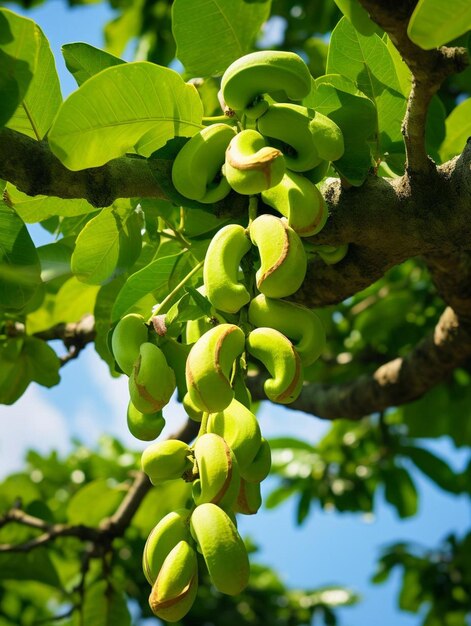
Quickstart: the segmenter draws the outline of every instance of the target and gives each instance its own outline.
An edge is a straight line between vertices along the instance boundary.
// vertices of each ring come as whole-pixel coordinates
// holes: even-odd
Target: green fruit
[[[134,437],[143,441],[150,441],[156,439],[162,431],[165,425],[165,420],[162,415],[161,411],[153,413],[145,414],[140,411],[129,401],[127,413],[127,425],[129,430]]]
[[[240,132],[233,138],[226,152],[226,159],[224,167],[224,173],[231,187],[240,194],[249,195],[256,194],[278,184],[281,180],[285,171],[285,161],[280,150],[268,146],[263,136],[255,130],[248,129]]]
[[[246,515],[256,514],[260,508],[262,503],[262,498],[261,494],[260,483],[249,483],[242,479],[237,499],[233,509],[234,513],[240,513]]]
[[[334,121],[322,114],[311,109],[310,112],[312,118],[309,125],[315,146],[318,154],[320,158],[326,161],[335,161],[342,157],[344,150],[344,144],[343,135],[341,130]]]
[[[116,326],[112,334],[111,345],[113,355],[120,368],[126,375],[130,376],[135,362],[138,358],[141,344],[147,342],[148,334],[148,328],[143,317],[138,314],[128,314],[121,319]]]
[[[250,224],[250,236],[253,242],[258,248],[261,260],[261,267],[256,273],[256,282],[258,290],[270,298],[281,298],[291,295],[300,288],[304,280],[307,268],[307,258],[300,238],[288,224],[285,218],[281,219],[268,214],[261,214]]]
[[[185,410],[188,416],[193,420],[197,422],[201,422],[203,415],[203,411],[196,406],[187,392],[183,399],[182,403]]]
[[[248,583],[250,568],[245,546],[234,524],[227,513],[215,504],[205,503],[196,507],[190,519],[190,530],[198,545],[199,550],[203,556],[212,582],[220,592],[230,595],[238,595],[245,588]]]
[[[322,181],[325,177],[329,169],[330,165],[330,161],[321,161],[317,166],[303,173],[304,176],[313,183],[316,184]]]
[[[176,387],[175,376],[173,370],[169,367],[162,351],[156,346],[149,342],[141,344],[138,358],[135,363],[129,379],[129,391],[132,402],[138,410],[144,413],[152,413],[160,411],[169,401]]]
[[[204,128],[190,138],[180,151],[175,159],[172,170],[172,181],[177,191],[187,198],[205,203],[212,203],[220,201],[230,193],[230,187],[227,181],[220,173],[225,160],[225,153],[230,140],[234,137],[236,130],[232,127],[223,123],[217,123]]]
[[[173,371],[175,375],[177,390],[177,399],[181,401],[187,392],[185,372],[186,364],[186,360],[190,350],[190,346],[175,340],[171,337],[166,337],[164,341],[161,342],[160,347],[168,364]]]
[[[262,192],[261,197],[264,202],[275,209],[287,218],[289,226],[301,237],[311,236],[321,231],[327,221],[328,213],[327,207],[323,197],[317,187],[302,175],[287,171],[282,180],[278,185]]]
[[[339,246],[332,246],[324,244],[320,245],[312,245],[310,249],[316,252],[322,259],[326,264],[335,264],[341,261],[345,257],[348,252],[348,244],[344,244]]]
[[[185,472],[191,469],[193,465],[193,461],[190,448],[187,443],[174,439],[170,439],[164,441],[156,442],[150,445],[143,451],[141,459],[141,469],[148,475],[150,480],[154,485],[160,482],[168,480],[181,478]]]
[[[320,356],[325,344],[325,330],[318,316],[311,310],[301,305],[280,299],[268,298],[261,293],[251,301],[248,311],[248,321],[256,327],[271,327],[281,332],[291,340],[305,366],[312,364]]]
[[[227,313],[236,313],[250,301],[250,295],[245,286],[238,279],[239,268],[242,258],[251,249],[251,243],[244,228],[237,224],[228,224],[218,231],[211,241],[206,254],[203,271],[204,285],[208,299],[215,308]]]
[[[299,100],[307,96],[311,89],[311,77],[307,65],[296,53],[281,51],[258,51],[239,58],[226,69],[221,82],[221,90],[224,101],[231,109],[243,111],[247,115],[254,119],[263,112],[264,106],[259,104],[259,96],[274,91],[283,90],[286,98],[294,100]]]
[[[243,474],[243,479],[248,483],[259,483],[267,477],[271,468],[271,450],[268,441],[262,437],[260,446],[252,462],[249,466],[244,468],[243,472],[241,470],[241,475]]]
[[[300,358],[290,340],[277,330],[262,327],[252,331],[247,338],[246,345],[248,352],[262,363],[271,375],[264,383],[264,390],[268,398],[273,402],[285,404],[291,403],[299,396],[303,382],[303,370]]]

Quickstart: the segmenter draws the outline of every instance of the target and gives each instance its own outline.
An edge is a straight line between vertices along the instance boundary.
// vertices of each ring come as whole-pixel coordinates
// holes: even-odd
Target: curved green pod
[[[250,295],[244,284],[239,281],[238,275],[240,263],[243,257],[252,247],[245,228],[237,224],[228,224],[219,230],[212,239],[206,253],[203,270],[203,277],[206,294],[210,302],[215,308],[227,313],[236,313],[250,301]]]
[[[178,400],[181,401],[187,392],[185,373],[186,361],[191,347],[186,344],[176,340],[171,337],[166,337],[160,344],[160,348],[162,351],[169,366],[173,371],[175,375],[178,396]]]
[[[127,426],[132,435],[138,439],[144,441],[151,441],[157,438],[162,431],[165,425],[165,420],[161,411],[145,414],[138,410],[130,401],[128,405],[127,414]]]
[[[179,509],[166,514],[153,528],[148,537],[144,548],[142,562],[143,571],[149,584],[153,585],[159,573],[163,563],[170,551],[182,540],[190,540],[191,538],[188,520],[190,515],[190,511],[186,509]]]
[[[138,358],[141,344],[148,341],[148,328],[144,319],[141,315],[132,313],[123,317],[117,324],[113,331],[111,338],[111,347],[113,355],[120,368],[126,375],[130,376],[135,362]]]
[[[280,299],[268,298],[264,294],[259,294],[251,301],[248,311],[248,321],[256,327],[271,327],[286,335],[293,343],[299,355],[304,366],[312,364],[320,355],[325,345],[325,331],[321,321],[315,312],[301,305]]]
[[[191,137],[176,156],[172,169],[172,182],[178,192],[187,198],[204,203],[212,203],[222,200],[230,191],[230,186],[220,172],[225,160],[225,153],[230,141],[234,136],[236,131],[233,127],[223,123],[217,123],[204,128],[199,132]]]
[[[183,474],[193,467],[193,461],[189,445],[177,439],[169,439],[162,441],[156,442],[148,446],[143,452],[141,458],[141,468],[148,476],[153,485],[168,480],[181,478]]]
[[[243,542],[234,524],[229,516],[223,509],[212,503],[205,503],[196,507],[190,518],[190,527],[191,533],[198,545],[199,550],[203,556],[212,582],[220,592],[230,595],[238,595],[248,584],[250,569],[247,553]]]
[[[173,548],[166,558],[154,584],[149,599],[149,605],[156,616],[168,622],[176,622],[182,619],[189,611],[196,597],[198,582],[198,566],[196,552],[192,546],[186,541],[182,540]]]
[[[262,267],[256,272],[256,284],[260,292],[271,298],[281,298],[291,295],[300,288],[304,280],[307,268],[307,258],[300,238],[288,224],[286,219],[267,214],[261,214],[251,224],[249,230],[252,242],[258,247]]]
[[[294,347],[287,337],[275,329],[262,327],[254,330],[247,336],[246,347],[248,352],[262,363],[271,375],[265,382],[264,388],[267,398],[276,403],[287,404],[293,402],[300,394],[303,383],[303,370],[301,360]]]
[[[330,166],[330,161],[322,160],[318,165],[302,174],[313,183],[316,184],[322,181],[326,176]]]
[[[242,478],[248,483],[259,483],[267,477],[271,468],[271,450],[268,441],[262,437],[260,446],[251,464],[247,467],[241,473]]]
[[[279,149],[269,146],[263,136],[257,131],[250,129],[246,129],[237,134],[231,141],[226,152],[226,158],[223,170],[229,184],[237,192],[244,195],[253,195],[278,184],[281,180],[285,171],[285,161],[283,155]]]
[[[194,453],[198,475],[192,486],[192,493],[195,504],[199,505],[207,502],[211,502],[223,508],[230,508],[236,500],[240,484],[240,475],[236,457],[226,441],[217,434],[208,432],[197,439],[194,445]]]
[[[260,95],[283,89],[285,99],[300,100],[309,94],[311,87],[311,77],[308,67],[301,57],[295,53],[283,51],[258,51],[244,56],[238,59],[227,68],[223,75],[221,83],[221,90],[223,98],[227,106],[234,110],[241,110],[250,117],[255,118],[264,110],[260,106],[254,115],[251,111],[252,107],[256,109]]]
[[[287,169],[297,172],[307,171],[319,165],[322,160],[317,150],[311,126],[310,110],[303,106],[285,103],[277,103],[270,106],[266,112],[257,121],[258,131],[265,137],[267,142],[271,142],[282,150],[284,156]]]
[[[222,436],[234,453],[237,459],[240,471],[241,472],[252,463],[260,447],[262,438],[258,421],[253,413],[241,403],[234,398],[227,408],[220,412],[209,414],[207,421],[207,431]]]
[[[186,365],[186,377],[188,392],[191,403],[201,410],[210,413],[224,410],[230,403],[235,395],[229,379],[234,362],[242,353],[244,348],[245,338],[243,331],[237,326],[232,324],[220,324],[204,334],[191,348]]]
[[[249,483],[242,478],[237,499],[233,507],[233,511],[236,513],[240,513],[246,515],[252,515],[257,513],[261,506],[262,502],[261,489],[260,482],[255,482]]]
[[[153,413],[162,409],[169,401],[176,387],[175,376],[173,370],[169,367],[162,351],[156,346],[148,341],[140,345],[139,355],[129,379],[129,389],[131,400],[136,408],[143,413]]]
[[[315,251],[322,259],[326,264],[335,264],[341,261],[345,257],[348,252],[348,244],[343,244],[339,246],[333,246],[325,244],[311,246],[311,250]]]
[[[310,129],[317,152],[320,158],[327,161],[335,161],[341,158],[344,152],[344,144],[343,133],[337,124],[332,120],[326,116],[316,111],[310,109],[311,120],[309,124]]]
[[[263,201],[287,218],[289,226],[301,237],[311,236],[321,231],[327,221],[328,215],[327,206],[322,195],[316,186],[305,177],[288,170],[279,184],[265,191],[261,195]]]

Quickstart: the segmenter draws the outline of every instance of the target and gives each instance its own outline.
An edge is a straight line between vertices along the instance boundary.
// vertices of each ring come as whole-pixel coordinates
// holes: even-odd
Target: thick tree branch
[[[312,383],[305,386],[299,398],[290,407],[322,418],[332,420],[342,418],[356,420],[372,413],[379,412],[387,408],[404,404],[419,398],[436,385],[444,380],[458,366],[471,357],[471,325],[462,324],[451,308],[447,307],[432,334],[423,339],[406,357],[395,359],[381,366],[372,375],[364,375],[350,383],[330,385]],[[249,377],[249,387],[255,401],[266,397],[263,391],[264,376]]]

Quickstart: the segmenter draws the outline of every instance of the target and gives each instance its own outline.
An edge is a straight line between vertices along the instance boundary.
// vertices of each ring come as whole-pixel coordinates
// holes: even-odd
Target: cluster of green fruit
[[[308,68],[299,56],[284,52],[258,52],[241,58],[229,67],[222,78],[221,95],[232,121],[238,120],[237,129],[231,123],[213,124],[192,137],[179,152],[173,165],[173,181],[177,190],[187,198],[208,203],[218,202],[232,190],[251,196],[247,227],[237,223],[227,224],[212,238],[205,257],[200,295],[208,300],[213,314],[186,322],[179,341],[166,335],[165,325],[147,323],[141,315],[130,314],[121,319],[113,331],[110,345],[119,368],[129,376],[128,426],[134,435],[147,441],[158,437],[165,422],[161,412],[176,388],[189,417],[201,423],[199,433],[193,445],[177,440],[155,441],[143,452],[141,466],[153,484],[171,480],[192,483],[192,496],[185,509],[174,511],[162,519],[150,533],[144,550],[143,569],[152,589],[149,602],[155,615],[168,621],[178,621],[190,610],[198,587],[198,552],[202,555],[214,586],[222,593],[239,594],[248,582],[249,568],[245,547],[237,530],[236,513],[255,514],[262,502],[260,486],[272,466],[270,448],[260,431],[245,379],[251,363],[268,371],[263,390],[272,402],[287,404],[298,398],[304,379],[303,367],[311,365],[319,356],[326,340],[322,324],[313,310],[286,300],[302,286],[308,264],[302,238],[319,232],[327,220],[326,204],[315,184],[325,173],[331,161],[340,157],[344,149],[341,131],[331,120],[296,103],[308,94],[312,85]],[[283,217],[257,210],[259,200],[278,211]]]

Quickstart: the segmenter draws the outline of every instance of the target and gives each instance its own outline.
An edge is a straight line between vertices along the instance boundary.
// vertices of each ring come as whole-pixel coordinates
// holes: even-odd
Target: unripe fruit
[[[307,266],[307,258],[300,238],[288,224],[286,220],[267,214],[261,214],[250,224],[250,236],[254,244],[258,247],[261,260],[261,266],[256,275],[257,288],[268,297],[279,298],[289,296],[299,289],[305,277]]]
[[[226,69],[221,82],[221,90],[225,103],[234,110],[240,110],[254,119],[263,112],[264,107],[257,106],[259,95],[283,89],[286,98],[300,100],[309,94],[311,87],[311,78],[308,67],[298,55],[291,52],[279,51],[258,51],[239,58]],[[250,111],[254,106],[259,109],[254,113]]]
[[[335,122],[326,116],[316,111],[310,110],[312,118],[309,125],[315,146],[318,154],[320,158],[326,161],[335,161],[341,158],[344,152],[344,141],[342,131]]]
[[[294,401],[298,396],[301,390],[303,382],[303,371],[300,358],[291,342],[281,333],[271,328],[257,328],[250,333],[246,342],[247,351],[262,363],[271,375],[264,383],[264,390],[268,398],[273,402],[287,404]]]
[[[199,407],[195,405],[190,396],[189,393],[186,393],[183,399],[182,404],[188,416],[193,420],[197,422],[202,422],[203,412]]]
[[[303,173],[303,177],[304,176],[309,179],[312,183],[316,184],[322,181],[326,175],[329,169],[330,163],[329,161],[325,161],[323,160],[315,167]]]
[[[162,351],[156,346],[149,342],[141,344],[138,360],[135,363],[129,379],[129,389],[131,400],[138,410],[144,413],[153,413],[162,409],[169,401],[175,389],[176,385],[174,372],[168,365]]]
[[[196,597],[198,581],[198,567],[196,553],[192,546],[187,541],[180,541],[167,556],[153,586],[149,599],[149,605],[156,616],[168,622],[176,622],[183,618],[189,611]]]
[[[140,411],[129,401],[127,413],[127,425],[129,430],[134,437],[143,441],[151,441],[157,438],[162,431],[165,425],[165,420],[162,415],[161,411],[153,413],[145,414]]]
[[[208,569],[209,574],[214,585],[218,590],[229,595],[238,595],[246,586],[248,582],[250,569],[245,546],[234,524],[227,513],[215,504],[206,503],[196,507],[190,519],[190,528],[192,535],[197,542],[199,550],[203,556]]]
[[[319,356],[325,344],[325,330],[318,316],[311,310],[301,305],[279,299],[268,298],[261,293],[251,301],[248,311],[248,321],[256,327],[271,327],[286,335],[293,343],[304,366],[312,364]]]
[[[262,502],[260,483],[249,483],[242,479],[237,499],[233,507],[233,511],[236,513],[240,513],[246,515],[256,514],[261,506]]]
[[[169,366],[174,372],[176,381],[178,396],[178,400],[181,401],[187,392],[185,373],[186,364],[186,360],[189,353],[190,347],[184,343],[177,341],[171,337],[166,337],[164,341],[160,344],[161,349]]]
[[[345,257],[348,252],[348,244],[344,244],[339,246],[332,246],[323,244],[321,245],[317,245],[311,246],[311,249],[317,252],[322,259],[326,264],[335,264],[341,261]]]
[[[187,198],[205,203],[212,203],[222,200],[230,191],[230,187],[227,181],[220,173],[225,160],[225,152],[230,140],[234,137],[236,130],[232,127],[223,123],[219,123],[208,126],[192,136],[176,156],[172,170],[172,180],[177,191]]]
[[[301,237],[311,236],[321,231],[327,221],[328,213],[326,204],[322,195],[316,186],[303,176],[287,170],[280,184],[265,191],[261,195],[264,202],[278,211],[287,218],[289,226]]]
[[[189,397],[194,405],[203,411],[211,413],[223,410],[230,404],[234,395],[229,379],[235,359],[240,356],[244,348],[245,338],[243,331],[237,326],[230,324],[220,324],[207,332],[192,346],[186,364],[186,377]]]
[[[245,286],[238,279],[239,266],[243,256],[251,249],[251,243],[244,228],[237,224],[228,224],[219,230],[212,239],[206,254],[203,271],[204,285],[208,299],[215,308],[227,313],[236,313],[250,301],[250,295]]]
[[[268,146],[263,136],[255,130],[248,129],[240,132],[233,138],[226,152],[226,159],[224,167],[224,173],[231,187],[240,194],[249,195],[256,194],[278,184],[281,180],[285,171],[285,162],[281,150]]]
[[[184,473],[193,467],[190,448],[187,443],[174,439],[170,439],[164,441],[156,442],[150,445],[143,451],[141,459],[141,468],[149,477],[150,481],[154,484],[168,480],[181,478]]]
[[[262,437],[260,446],[251,464],[243,469],[243,480],[249,483],[259,483],[267,477],[271,468],[271,450],[268,441]]]
[[[141,315],[132,313],[125,316],[118,322],[112,334],[111,341],[111,346],[113,355],[120,368],[126,375],[130,376],[135,362],[138,358],[141,344],[147,342],[148,334],[148,329],[144,319]]]

